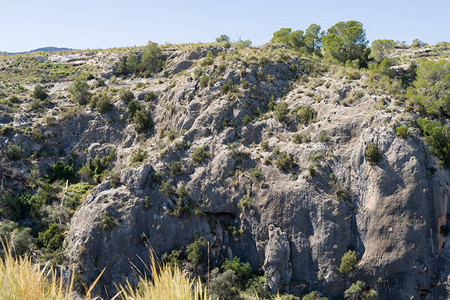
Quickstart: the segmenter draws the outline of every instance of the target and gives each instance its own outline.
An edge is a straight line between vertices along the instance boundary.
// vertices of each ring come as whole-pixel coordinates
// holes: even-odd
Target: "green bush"
[[[181,161],[172,161],[171,164],[170,169],[170,173],[173,177],[174,176],[181,174],[183,170],[182,163]]]
[[[96,107],[99,112],[99,113],[104,114],[112,110],[111,98],[106,94],[103,94],[98,100],[96,104]]]
[[[105,231],[109,231],[111,230],[118,225],[117,221],[108,211],[104,211],[101,215],[102,218],[99,224],[100,228],[104,230]]]
[[[276,120],[283,123],[289,124],[290,120],[289,117],[289,113],[288,104],[285,102],[283,102],[276,105],[274,111],[274,115]]]
[[[241,123],[244,127],[245,126],[251,122],[252,120],[252,118],[248,115],[246,115],[242,118]]]
[[[127,102],[128,102],[134,99],[134,95],[130,90],[126,89],[121,89],[119,92],[119,97],[122,101]]]
[[[150,91],[150,92],[146,94],[144,99],[147,103],[148,102],[155,100],[157,98],[157,94],[153,91]]]
[[[68,164],[62,161],[57,161],[57,162],[53,164],[51,168],[50,173],[48,176],[49,178],[52,182],[56,180],[69,180],[73,182],[75,179],[75,173],[73,161],[72,161]]]
[[[207,75],[203,75],[200,79],[199,83],[201,87],[205,87],[204,88],[208,86],[210,79]]]
[[[83,165],[78,172],[79,177],[82,182],[86,182],[90,184],[96,184],[100,183],[103,179],[108,169],[108,167],[115,158],[116,156],[114,150],[111,150],[109,154],[105,157],[101,158],[96,157],[94,160],[90,160],[87,164]]]
[[[131,160],[132,163],[141,163],[146,159],[148,155],[146,151],[140,148],[135,152],[134,152],[132,157]]]
[[[358,280],[356,283],[354,283],[345,291],[344,295],[346,299],[359,299],[370,300],[374,300],[378,299],[378,295],[377,291],[368,287],[366,283]]]
[[[357,259],[355,251],[350,250],[344,254],[341,259],[341,263],[339,268],[339,272],[347,274],[352,272],[356,267],[357,263]]]
[[[242,197],[242,198],[238,203],[238,208],[243,211],[247,208],[253,207],[252,206],[252,202],[251,198],[249,194],[247,194]]]
[[[170,183],[166,181],[162,181],[160,185],[160,187],[159,192],[164,196],[168,198],[176,193],[175,189]]]
[[[48,93],[46,89],[42,86],[40,85],[36,85],[33,91],[33,98],[40,100],[46,100],[44,99],[48,98]]]
[[[199,237],[192,243],[186,246],[186,251],[188,260],[195,266],[198,266],[203,255],[203,251],[204,251],[206,245],[206,241],[203,237]]]
[[[450,167],[450,129],[449,125],[444,125],[439,121],[432,121],[425,118],[419,118],[416,122],[424,136],[425,141],[429,144],[429,150],[432,154],[438,158],[439,163],[443,164],[446,168]]]
[[[318,139],[319,141],[324,143],[330,140],[330,138],[327,132],[328,131],[322,130],[319,132]]]
[[[396,135],[402,138],[406,138],[409,137],[408,129],[409,128],[403,125],[402,125],[396,128]]]
[[[306,143],[310,142],[311,140],[308,134],[306,133],[294,133],[292,137],[292,142],[293,142],[297,144]]]
[[[36,246],[35,243],[35,239],[31,234],[31,228],[26,227],[28,228],[18,228],[13,231],[10,236],[10,240],[9,242],[13,250],[15,255],[19,256],[20,255],[24,255],[29,254],[30,250],[34,250]]]
[[[280,153],[275,161],[275,164],[280,171],[286,172],[292,169],[296,166],[296,164],[292,158],[288,153],[284,152]]]
[[[328,300],[328,298],[326,297],[322,297],[320,293],[316,291],[314,291],[307,294],[308,295],[303,296],[302,300]]]
[[[16,104],[21,102],[19,98],[17,96],[13,95],[11,95],[8,100],[9,104],[10,103]]]
[[[81,105],[83,105],[88,104],[91,99],[92,95],[89,91],[90,90],[90,86],[82,76],[78,76],[75,80],[72,86],[69,90],[73,100],[77,102]]]
[[[81,204],[84,198],[90,191],[93,187],[94,186],[90,184],[85,182],[79,182],[81,183],[73,184],[69,185],[65,195],[65,204],[69,207],[74,210]]]
[[[117,66],[114,71],[114,74],[120,76],[124,76],[128,74],[129,72],[125,61],[121,60]]]
[[[148,131],[152,129],[154,124],[152,116],[146,113],[142,110],[138,110],[132,120],[133,124],[135,125],[135,129],[137,133],[142,133]]]
[[[191,155],[191,157],[195,166],[197,166],[201,164],[208,158],[209,158],[210,154],[208,151],[206,151],[204,147],[199,147],[194,149]]]
[[[376,144],[373,142],[372,142],[367,145],[367,147],[365,153],[366,160],[371,164],[375,164],[378,163],[381,157],[380,153],[379,152],[377,144]]]
[[[224,263],[222,264],[221,268],[225,271],[231,270],[235,272],[236,276],[238,277],[241,288],[244,288],[248,280],[252,277],[253,273],[250,263],[246,262],[246,263],[240,261],[240,258],[234,256],[231,260],[225,259]]]
[[[222,94],[236,93],[238,91],[238,87],[235,85],[231,79],[229,79],[226,83],[221,86],[221,90]]]
[[[6,154],[6,156],[11,160],[17,160],[21,159],[24,153],[24,150],[18,145],[12,145],[7,149]]]
[[[142,105],[141,105],[137,102],[133,100],[131,100],[128,105],[128,113],[131,120],[133,119],[137,111],[141,110],[143,109]]]
[[[304,124],[308,124],[314,122],[316,118],[317,114],[317,112],[309,105],[304,106],[296,107],[293,113],[296,120],[301,123]]]
[[[59,227],[55,224],[51,224],[47,230],[43,232],[39,232],[38,237],[39,242],[46,248],[52,251],[55,251],[61,248],[64,238],[60,231]]]
[[[222,273],[216,268],[211,271],[210,278],[211,278],[209,283],[208,290],[212,297],[215,297],[212,299],[236,299],[238,296],[240,291],[238,287],[238,278],[233,270],[229,270]]]

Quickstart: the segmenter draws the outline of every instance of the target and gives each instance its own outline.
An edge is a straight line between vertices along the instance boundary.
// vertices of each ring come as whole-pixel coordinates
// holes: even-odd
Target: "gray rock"
[[[288,285],[292,276],[292,269],[290,259],[290,250],[289,241],[285,233],[281,231],[281,229],[269,224],[268,231],[269,229],[269,239],[266,246],[265,253],[265,258],[263,268],[268,277],[268,285],[272,293],[289,291]]]

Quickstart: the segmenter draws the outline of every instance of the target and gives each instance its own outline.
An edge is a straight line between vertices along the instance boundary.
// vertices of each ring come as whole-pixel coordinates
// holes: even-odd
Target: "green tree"
[[[237,42],[235,43],[237,44],[239,48],[244,48],[249,47],[253,44],[252,43],[251,41],[247,39],[248,40],[243,40],[239,38]]]
[[[412,87],[409,87],[407,91],[407,96],[414,106],[420,113],[425,114],[448,118],[450,115],[450,62],[445,60],[440,60],[436,61],[427,61],[422,63],[417,69],[417,75]]]
[[[230,42],[230,37],[224,34],[222,34],[222,35],[216,38],[216,42],[220,43],[225,42]]]
[[[134,73],[138,72],[140,66],[140,62],[139,57],[134,53],[132,53],[127,57],[126,62],[126,67],[129,73]]]
[[[438,158],[439,163],[444,164],[447,168],[450,167],[450,125],[444,125],[439,121],[432,121],[427,119],[419,118],[416,122],[424,136],[425,141],[429,144],[429,151]]]
[[[396,45],[395,41],[386,39],[379,39],[372,42],[370,57],[372,58],[378,63],[390,57]]]
[[[325,32],[321,31],[321,26],[316,24],[311,24],[306,30],[304,37],[304,41],[307,49],[309,50],[307,51],[313,52],[317,50],[320,50],[322,43],[322,38]]]
[[[360,67],[367,62],[368,51],[366,51],[366,46],[368,42],[366,39],[366,35],[361,22],[351,20],[353,21],[341,22],[337,23],[327,30],[327,34],[322,39],[323,48],[326,56],[334,58],[342,62],[359,60]]]
[[[413,40],[411,46],[412,47],[420,47],[425,46],[428,44],[424,42],[417,38]]]
[[[89,103],[90,100],[92,95],[89,91],[90,87],[85,79],[81,76],[80,76],[75,79],[75,80],[72,86],[69,90],[72,96],[72,99],[82,105]]]
[[[355,268],[357,263],[357,259],[355,251],[350,250],[344,254],[341,259],[341,263],[339,268],[339,272],[349,274],[347,273],[351,273]]]
[[[147,48],[142,57],[141,62],[141,71],[147,74],[152,74],[156,72],[160,71],[161,68],[163,64],[162,57],[162,50],[158,45],[157,43],[149,41],[147,47]]]
[[[304,32],[299,30],[293,32],[291,28],[281,28],[280,30],[276,31],[273,35],[272,39],[269,41],[272,43],[282,44],[290,47],[294,49],[298,49],[305,46],[304,37]]]

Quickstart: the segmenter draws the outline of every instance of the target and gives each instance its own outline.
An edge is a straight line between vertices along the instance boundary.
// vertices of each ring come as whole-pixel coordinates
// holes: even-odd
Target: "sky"
[[[305,1],[283,0],[272,1],[262,0],[183,0],[70,0],[0,0],[0,51],[19,52],[48,46],[63,47],[78,49],[91,49],[146,45],[149,40],[162,44],[169,43],[186,43],[211,42],[222,34],[228,35],[232,40],[249,39],[256,45],[268,43],[274,32],[283,27],[304,30],[312,23],[321,25],[324,31],[339,21],[356,20],[362,22],[368,40],[385,39],[405,41],[409,44],[416,38],[431,44],[443,41],[450,41],[450,0],[387,0],[357,1],[343,0]]]

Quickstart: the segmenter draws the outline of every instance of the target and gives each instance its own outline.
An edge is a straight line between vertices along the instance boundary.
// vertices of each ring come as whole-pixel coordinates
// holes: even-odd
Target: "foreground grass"
[[[13,299],[30,300],[51,299],[55,300],[70,299],[73,291],[73,279],[69,286],[64,285],[63,281],[56,276],[54,270],[47,270],[38,266],[33,264],[28,256],[15,258],[13,255],[10,247],[5,246],[2,241],[3,248],[5,252],[5,256],[0,259],[0,299],[5,300]]]
[[[116,296],[120,296],[124,300],[145,300],[149,299],[156,300],[197,300],[210,299],[207,294],[207,291],[200,281],[192,279],[187,276],[176,266],[173,268],[167,264],[162,264],[157,263],[155,258],[152,254],[150,265],[150,270],[153,275],[153,281],[148,280],[145,276],[141,276],[138,287],[138,290],[134,289],[129,282],[127,285],[120,288],[121,292]]]
[[[81,299],[73,289],[73,276],[71,281],[68,286],[57,276],[55,271],[46,269],[33,264],[28,256],[20,257],[15,257],[10,247],[6,245],[1,241],[5,253],[4,257],[0,258],[0,300],[60,300]],[[208,299],[206,288],[203,287],[200,281],[192,279],[184,275],[182,271],[178,267],[172,268],[168,265],[164,264],[160,265],[153,256],[150,265],[150,270],[153,275],[153,280],[149,280],[144,276],[141,277],[138,290],[134,289],[129,283],[125,286],[119,288],[120,292],[113,299],[136,300],[142,300],[146,299],[159,300],[179,300],[184,299],[191,300],[199,300]],[[85,300],[92,299],[91,292],[101,275],[100,275],[86,293]]]

